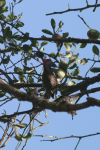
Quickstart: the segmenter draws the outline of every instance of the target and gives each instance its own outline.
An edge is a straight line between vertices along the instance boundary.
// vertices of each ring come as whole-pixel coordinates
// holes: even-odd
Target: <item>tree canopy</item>
[[[13,137],[19,142],[15,149],[18,149],[22,141],[25,141],[22,150],[26,145],[28,140],[34,136],[33,131],[38,128],[49,124],[49,122],[45,123],[41,122],[37,118],[41,113],[42,111],[45,112],[45,116],[47,119],[47,110],[53,111],[53,113],[58,112],[65,112],[72,116],[72,122],[75,114],[77,118],[77,111],[82,109],[85,113],[86,108],[90,108],[91,106],[95,106],[100,107],[100,102],[99,98],[92,96],[92,94],[99,94],[100,89],[99,85],[100,77],[100,68],[98,64],[100,63],[99,57],[100,33],[97,29],[92,29],[81,15],[77,16],[88,29],[87,35],[87,39],[71,37],[68,31],[63,32],[62,30],[65,23],[59,17],[59,22],[57,26],[56,20],[52,16],[56,14],[62,14],[61,17],[62,17],[63,13],[69,13],[75,11],[84,11],[87,9],[92,8],[94,13],[95,13],[97,7],[99,9],[100,4],[96,1],[94,5],[89,5],[88,1],[86,0],[86,6],[84,7],[71,9],[69,3],[67,11],[56,12],[52,12],[45,15],[48,16],[52,15],[50,22],[52,29],[47,28],[41,29],[42,33],[41,37],[32,37],[28,31],[22,32],[25,25],[22,21],[22,13],[17,15],[13,12],[17,4],[24,3],[20,0],[17,2],[14,0],[13,1],[8,8],[6,5],[6,0],[0,0],[0,24],[1,28],[0,39],[0,45],[4,45],[2,46],[5,47],[0,49],[0,107],[4,107],[7,103],[12,103],[16,98],[19,103],[16,110],[11,114],[7,113],[5,109],[0,116],[0,122],[7,125],[4,130],[2,126],[0,126],[3,130],[3,133],[0,138],[0,148],[3,148],[11,137]],[[58,83],[57,88],[57,95],[55,95],[54,99],[47,99],[44,97],[45,89],[42,83],[43,61],[46,57],[46,59],[51,59],[54,64],[53,70],[56,74]],[[23,103],[20,102],[27,102],[31,104],[32,108],[28,110],[20,111],[20,106],[24,107]],[[74,149],[77,149],[81,139],[85,137],[96,135],[100,133],[90,134],[92,135],[80,136],[73,136],[68,137],[76,137],[79,139]],[[91,52],[93,57],[89,57],[89,54],[85,50],[88,44],[93,44]],[[47,44],[48,46],[54,45],[54,49],[50,53],[46,48]],[[82,51],[86,53],[85,57],[78,58]],[[34,120],[41,124],[35,128],[34,125]],[[24,120],[28,114],[29,121],[24,123]],[[53,140],[48,141],[53,141],[58,140],[57,135],[56,137],[52,136],[51,138],[56,138]],[[84,68],[84,74],[81,74],[81,67]],[[23,130],[22,133],[18,132],[18,128],[19,129]],[[23,117],[19,119],[19,115],[23,115]],[[9,134],[8,131],[11,127],[11,131]],[[84,96],[84,101],[82,102],[81,100]],[[86,66],[90,63],[89,67]],[[10,106],[13,108],[13,105]],[[98,84],[95,86],[93,85]]]

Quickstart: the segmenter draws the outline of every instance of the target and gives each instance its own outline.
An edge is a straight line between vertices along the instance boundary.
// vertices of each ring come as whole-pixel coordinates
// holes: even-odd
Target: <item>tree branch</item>
[[[100,4],[95,4],[97,5],[88,5],[85,7],[73,9],[68,9],[64,11],[59,12],[55,12],[46,14],[47,15],[60,14],[61,14],[71,11],[78,11],[79,9],[80,12],[85,9],[91,8],[92,7],[97,8],[95,7],[100,7]]]

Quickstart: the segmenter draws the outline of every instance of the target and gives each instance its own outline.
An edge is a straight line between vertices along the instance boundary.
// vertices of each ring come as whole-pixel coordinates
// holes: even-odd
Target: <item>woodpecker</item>
[[[54,63],[50,60],[52,59],[44,59],[43,64],[44,70],[42,76],[42,82],[44,87],[46,91],[44,97],[48,99],[51,97],[54,98],[54,94],[57,94],[57,79],[55,74],[52,68],[50,68],[54,66]]]

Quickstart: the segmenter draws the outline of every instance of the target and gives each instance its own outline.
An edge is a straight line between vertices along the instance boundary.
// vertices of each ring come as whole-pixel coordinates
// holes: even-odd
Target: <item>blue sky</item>
[[[52,0],[48,1],[44,0],[40,1],[40,0],[33,1],[33,0],[28,1],[24,0],[21,3],[15,6],[14,13],[17,15],[23,12],[23,17],[22,21],[26,25],[22,28],[19,29],[24,32],[29,32],[31,37],[40,37],[45,34],[40,30],[45,29],[52,31],[51,22],[50,24],[51,18],[55,19],[57,28],[59,23],[61,20],[64,24],[62,28],[62,32],[69,32],[69,37],[82,38],[87,39],[87,32],[89,29],[78,16],[79,14],[91,28],[100,31],[100,23],[99,19],[100,13],[100,8],[98,7],[94,13],[92,8],[90,8],[81,12],[77,11],[69,12],[62,14],[58,14],[54,15],[46,16],[46,14],[56,11],[63,11],[68,9],[68,3],[70,6],[70,8],[78,8],[86,6],[86,0],[82,1],[78,0],[74,2],[73,0]],[[63,112],[58,113],[58,112],[55,113],[47,109],[47,120],[43,111],[38,118],[41,122],[46,123],[50,121],[49,125],[41,127],[33,132],[34,135],[48,135],[60,137],[65,137],[73,135],[78,136],[82,136],[95,133],[100,132],[100,124],[99,115],[100,111],[99,107],[92,107],[85,109],[78,111],[76,116],[72,119],[71,115]],[[32,137],[28,142],[25,150],[29,149],[44,150],[49,150],[53,149],[61,150],[61,149],[65,150],[67,149],[74,150],[75,147],[78,141],[78,138],[72,138],[59,140],[54,142],[46,141],[41,142],[40,140],[47,140],[51,138],[45,137]],[[93,150],[100,150],[100,140],[99,142],[100,135],[96,135],[91,137],[83,138],[79,144],[76,150],[86,150],[90,149]],[[85,57],[92,59],[94,55],[92,51],[92,46],[95,44],[89,44],[83,49],[78,49],[75,54],[79,53],[79,60]],[[4,108],[7,112],[7,114],[11,114],[17,110],[18,105],[18,101],[16,99],[6,104],[0,108],[0,113],[2,113]],[[6,149],[14,150],[17,144],[17,140],[13,138],[8,141],[8,142],[3,150],[8,150]],[[49,53],[56,51],[56,45],[51,43],[44,47],[46,52]],[[21,102],[21,107],[19,111],[27,110],[32,108],[32,104],[25,102]],[[89,69],[92,64],[90,61],[87,66],[80,66],[81,71],[80,75],[84,77],[84,73]],[[99,92],[94,94],[90,94],[90,96],[100,99],[98,98],[100,97]],[[87,2],[91,5],[95,4],[95,0],[90,0]],[[86,95],[80,100],[80,104],[81,103],[86,101]],[[99,87],[100,83],[88,87],[88,89],[94,87]],[[95,74],[89,72],[87,76],[91,77],[97,74]],[[11,4],[12,0],[7,0],[7,4],[9,7],[9,1]],[[28,115],[24,122],[24,123],[29,121]],[[35,121],[35,127],[40,124]],[[64,46],[62,49],[62,53],[65,52]],[[40,73],[42,69],[38,69],[38,73]],[[15,61],[19,60],[16,56]],[[95,59],[98,60],[98,58],[96,55]],[[0,128],[0,133],[3,133],[1,129]],[[73,51],[76,48],[72,47]],[[94,65],[99,67],[99,64]],[[0,125],[4,126],[1,122]],[[22,119],[22,116],[18,118]],[[22,141],[22,145],[25,143]],[[97,44],[99,49],[100,46]],[[77,48],[79,45],[77,43]],[[100,0],[97,2],[100,3]],[[21,150],[22,146],[19,149]],[[20,132],[20,130],[17,131]]]

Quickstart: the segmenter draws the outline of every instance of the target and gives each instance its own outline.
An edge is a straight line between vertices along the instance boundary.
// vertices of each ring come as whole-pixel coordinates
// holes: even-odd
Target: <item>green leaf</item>
[[[20,128],[24,128],[27,127],[27,124],[23,123],[24,124],[16,124],[12,126],[16,126]]]
[[[17,67],[14,68],[15,73],[21,74],[22,73],[23,75],[24,72],[21,68]]]
[[[6,93],[2,91],[0,93],[0,97],[3,97]]]
[[[17,16],[14,16],[14,14],[9,14],[7,17],[7,21],[11,21],[17,19]]]
[[[64,23],[61,21],[59,23],[59,28],[61,28],[62,27]]]
[[[53,34],[51,31],[45,29],[43,29],[42,32],[50,35],[54,35]]]
[[[30,139],[32,135],[33,134],[29,133],[24,137],[22,138],[29,139]]]
[[[49,43],[46,41],[41,43],[41,47]]]
[[[70,67],[67,69],[75,69],[73,68],[77,67],[76,63],[75,63]]]
[[[2,14],[0,14],[0,20],[4,20],[6,17]]]
[[[0,7],[4,7],[6,3],[6,1],[0,1]]]
[[[31,70],[33,69],[25,66],[24,67],[25,72],[27,69],[28,71]]]
[[[54,30],[56,26],[55,20],[53,19],[51,19],[51,25],[53,29]]]
[[[32,40],[32,44],[30,44],[34,47],[38,47],[39,46],[39,42],[38,44],[37,40]]]
[[[42,58],[44,57],[44,54],[41,52],[37,52],[35,53],[37,57]]]
[[[0,122],[1,122],[5,123],[9,121],[9,119],[4,118],[0,118]]]
[[[68,64],[70,64],[77,60],[77,59],[79,55],[79,53],[76,55],[72,55],[69,60]]]
[[[97,55],[99,55],[99,50],[97,46],[95,44],[92,48],[93,53]]]
[[[76,43],[74,42],[72,42],[72,44],[75,48],[76,47]]]
[[[24,82],[25,80],[25,74],[19,74],[19,78],[21,82]]]
[[[82,65],[83,65],[87,64],[88,60],[85,58],[81,59],[79,59],[78,62],[79,63]]]
[[[0,7],[0,14],[3,13],[8,12],[8,7]]]
[[[42,81],[40,76],[39,78],[38,76],[38,82],[41,82]]]
[[[23,27],[24,25],[24,23],[19,21],[16,25],[16,28]]]
[[[80,74],[80,70],[78,69],[76,69],[72,71],[71,75],[76,76],[79,72]]]
[[[29,32],[26,32],[25,35],[25,37],[29,37]]]
[[[67,32],[65,33],[63,33],[63,38],[64,38],[68,37],[69,33]]]
[[[18,46],[13,43],[9,43],[10,47],[11,46],[15,47]]]
[[[4,40],[2,36],[0,34],[0,43],[4,44],[2,43],[4,43]]]
[[[66,61],[63,60],[59,62],[59,68],[64,70],[66,73],[68,66],[68,65]]]
[[[69,47],[71,48],[72,46],[70,43],[66,42],[64,42],[64,45],[66,49]]]
[[[32,77],[28,77],[30,78],[27,80],[27,83],[31,83],[29,84],[34,83],[34,79]]]
[[[10,59],[10,56],[7,56],[7,58],[2,60],[3,65],[4,64],[8,64]]]
[[[51,54],[50,52],[50,57],[55,57],[55,53],[53,51]]]
[[[4,31],[4,36],[9,38],[10,37],[12,36],[12,31],[10,31],[10,27],[6,27]]]
[[[29,39],[25,37],[29,37],[29,33],[27,31],[23,37],[22,42],[25,42],[29,40]],[[24,39],[25,38],[27,39]]]
[[[32,58],[30,57],[26,57],[24,60],[24,64],[27,65],[27,61],[28,61]],[[29,49],[29,51],[30,51],[30,50]]]
[[[100,68],[96,67],[92,68],[91,67],[90,71],[95,73],[100,72]]]
[[[16,35],[12,37],[19,41],[22,41],[22,39],[20,35]]]
[[[16,134],[15,139],[19,141],[22,141],[22,135],[16,132]]]
[[[28,51],[32,48],[30,46],[25,44],[24,46],[23,44],[23,49],[24,51]]]
[[[18,52],[21,50],[19,48],[15,47],[13,49],[13,53],[18,54]]]
[[[80,49],[81,48],[82,48],[86,47],[87,43],[81,43]]]

